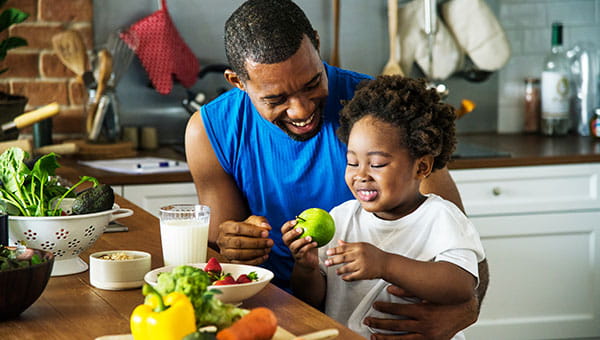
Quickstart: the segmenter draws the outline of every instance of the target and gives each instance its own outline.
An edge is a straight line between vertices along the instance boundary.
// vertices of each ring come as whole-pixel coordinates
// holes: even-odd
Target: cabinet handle
[[[493,195],[495,196],[499,196],[501,194],[501,190],[500,187],[494,187],[492,190]]]

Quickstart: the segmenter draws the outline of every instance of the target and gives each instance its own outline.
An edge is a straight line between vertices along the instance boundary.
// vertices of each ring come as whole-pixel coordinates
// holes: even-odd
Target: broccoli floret
[[[229,326],[235,321],[243,316],[247,311],[236,307],[230,304],[223,303],[214,296],[217,290],[206,290],[211,282],[208,274],[201,269],[190,266],[183,265],[175,267],[171,272],[163,272],[158,275],[156,289],[160,294],[165,295],[175,291],[185,294],[191,301],[195,311],[197,327],[201,327],[211,325],[216,326],[219,330]]]

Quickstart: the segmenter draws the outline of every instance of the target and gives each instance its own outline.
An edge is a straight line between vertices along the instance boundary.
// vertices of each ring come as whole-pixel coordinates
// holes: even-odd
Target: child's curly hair
[[[337,131],[338,137],[347,145],[350,132],[354,124],[363,117],[370,115],[380,120],[396,126],[400,129],[401,147],[405,147],[414,159],[430,154],[434,157],[433,170],[440,169],[446,165],[454,151],[456,142],[455,131],[455,113],[453,107],[442,102],[435,89],[427,89],[424,79],[415,79],[398,76],[380,76],[373,80],[366,80],[360,83],[352,100],[346,102],[340,114],[340,126]]]

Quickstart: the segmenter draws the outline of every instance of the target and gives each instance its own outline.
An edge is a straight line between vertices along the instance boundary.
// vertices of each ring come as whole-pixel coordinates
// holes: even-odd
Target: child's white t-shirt
[[[350,242],[366,242],[372,244],[385,251],[424,261],[446,261],[456,264],[473,275],[478,281],[478,263],[486,257],[477,231],[471,221],[452,203],[434,194],[428,194],[425,202],[412,213],[397,220],[383,220],[362,209],[358,201],[350,200],[332,209],[331,214],[335,220],[336,232],[329,244],[319,249],[321,269],[327,276],[326,314],[364,336],[369,338],[370,330],[361,323],[364,316],[378,313],[371,308],[372,302],[381,300],[394,301],[398,300],[384,290],[389,284],[381,279],[346,282],[334,271],[340,266],[326,267],[322,263],[327,259],[326,250],[336,246],[339,240]]]

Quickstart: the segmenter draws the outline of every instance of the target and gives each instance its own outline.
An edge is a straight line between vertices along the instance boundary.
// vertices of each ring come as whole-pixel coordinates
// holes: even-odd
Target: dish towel
[[[445,80],[454,73],[464,68],[468,57],[479,70],[494,71],[498,70],[508,62],[511,52],[509,43],[505,33],[495,16],[484,0],[452,0],[442,3],[437,22],[437,30],[433,50],[433,70],[430,70],[428,55],[428,38],[425,33],[424,12],[424,0],[411,1],[399,9],[399,26],[398,30],[401,42],[401,63],[402,69],[409,73],[414,63],[418,65],[426,76],[431,79]]]
[[[402,53],[401,58],[401,68],[409,75],[415,61],[422,71],[428,78],[433,79],[445,80],[458,70],[462,64],[464,57],[463,52],[444,23],[438,17],[437,24],[437,29],[433,46],[433,69],[430,68],[429,61],[429,52],[428,37],[425,32],[424,7],[424,1],[418,0],[409,3],[399,9],[398,28]]]
[[[511,51],[509,43],[505,33],[495,16],[484,0],[453,0],[445,2],[442,6],[442,16],[448,28],[452,33],[460,47],[480,70],[491,71],[496,71],[505,65],[508,61],[510,57]]]
[[[154,87],[160,94],[167,94],[171,92],[174,78],[187,88],[193,86],[196,81],[199,70],[199,61],[180,35],[172,21],[168,12],[165,0],[161,0],[161,9],[135,23],[122,36],[123,40],[131,47],[136,41],[138,45],[135,52],[147,72]]]

